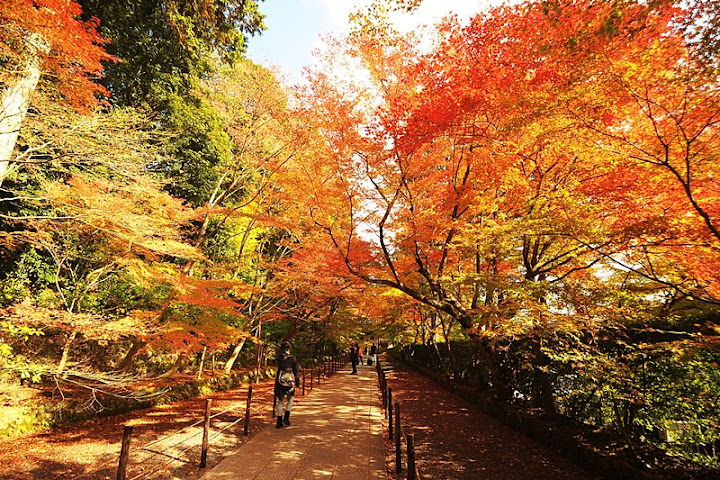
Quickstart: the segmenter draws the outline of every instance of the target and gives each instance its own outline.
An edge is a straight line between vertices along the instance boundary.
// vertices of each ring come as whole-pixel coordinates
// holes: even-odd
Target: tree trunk
[[[230,373],[233,366],[243,348],[247,338],[243,338],[240,343],[236,345],[230,357],[226,363],[225,362],[224,371],[226,373]]]
[[[434,351],[436,355],[435,357],[437,360],[437,364],[442,374],[445,374],[445,365],[443,359],[443,357],[437,344],[436,339],[433,339],[433,343]]]
[[[261,339],[262,331],[262,321],[259,321],[257,329],[257,353],[256,364],[255,379],[255,383],[259,383],[260,379],[259,377],[260,373],[261,364],[262,356],[262,349],[263,343]]]
[[[449,339],[450,331],[454,323],[454,319],[450,319],[447,324],[441,319],[440,321],[441,327],[443,331],[443,335],[445,339],[445,343],[447,351],[450,370],[451,378],[455,378],[458,372],[457,366],[453,352],[450,343],[450,337]]]
[[[60,362],[57,369],[56,375],[60,376],[64,371],[68,361],[71,345],[76,337],[78,332],[73,332],[68,339],[65,344],[63,350]]]
[[[497,397],[503,401],[510,401],[512,397],[512,393],[507,378],[506,372],[502,368],[500,355],[497,350],[486,340],[475,338],[475,342],[480,353],[488,364],[490,369],[490,374],[492,385],[492,389]]]
[[[207,347],[205,346],[204,346],[199,366],[197,380],[201,380],[205,361]]]
[[[3,93],[0,103],[0,185],[11,171],[11,161],[21,126],[27,112],[31,95],[35,91],[41,75],[41,65],[40,52],[48,53],[49,48],[46,42],[38,34],[28,34],[25,42],[27,49],[27,58],[21,67],[15,83],[9,86]]]
[[[120,372],[126,372],[130,370],[134,362],[134,358],[137,353],[146,345],[145,341],[135,338],[131,347],[117,367],[116,370]]]
[[[549,363],[548,358],[542,350],[543,339],[538,331],[533,335],[532,342],[532,347],[534,362],[533,396],[535,405],[543,410],[546,415],[553,416],[557,413],[555,400],[553,395],[551,374],[547,370]]]
[[[159,378],[167,378],[172,376],[178,373],[181,367],[189,355],[185,352],[181,352],[172,367],[167,371],[159,376]]]

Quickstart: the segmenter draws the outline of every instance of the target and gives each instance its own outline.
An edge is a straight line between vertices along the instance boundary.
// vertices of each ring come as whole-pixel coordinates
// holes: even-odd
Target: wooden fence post
[[[314,387],[314,367],[311,367],[310,376],[310,390],[312,391]]]
[[[400,473],[402,469],[401,437],[400,410],[400,403],[396,401],[395,406],[395,439],[396,461],[396,473]]]
[[[203,432],[202,447],[201,455],[200,468],[205,468],[207,460],[208,445],[210,425],[212,399],[207,399],[206,401],[205,416]]]
[[[407,480],[417,480],[416,473],[415,457],[414,444],[414,434],[406,434],[407,456]]]
[[[305,396],[306,392],[305,394],[306,380],[305,369],[302,369],[302,396]]]
[[[248,392],[246,406],[246,410],[244,426],[243,435],[246,436],[248,435],[251,408],[252,390],[252,384],[248,388]]]
[[[382,397],[382,406],[386,416],[387,400],[387,396],[386,383],[385,378],[384,371],[381,371],[380,380],[380,385]]]
[[[133,428],[134,427],[129,425],[124,427],[123,437],[122,442],[121,450],[116,480],[125,480],[129,456],[130,440]]]
[[[392,423],[393,418],[392,413],[393,409],[392,400],[392,388],[387,388],[386,391],[386,410],[385,415],[387,419],[388,417]]]

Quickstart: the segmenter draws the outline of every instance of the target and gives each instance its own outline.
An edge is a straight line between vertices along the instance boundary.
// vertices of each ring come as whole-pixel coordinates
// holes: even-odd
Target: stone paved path
[[[346,367],[328,379],[308,396],[300,399],[293,407],[291,415],[292,426],[276,429],[273,425],[260,432],[236,452],[222,461],[201,478],[204,480],[242,480],[246,479],[283,480],[335,479],[350,480],[387,480],[382,432],[382,411],[378,398],[375,368],[359,368],[359,375],[350,375],[350,369]]]

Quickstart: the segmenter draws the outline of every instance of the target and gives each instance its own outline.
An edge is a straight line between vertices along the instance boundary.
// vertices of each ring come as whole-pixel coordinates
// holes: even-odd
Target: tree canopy
[[[551,416],[562,414],[603,427],[609,423],[628,437],[677,419],[720,391],[711,367],[718,359],[720,287],[719,116],[717,7],[714,1],[530,1],[485,9],[470,18],[449,17],[422,30],[403,34],[389,20],[397,12],[413,13],[420,1],[378,1],[352,15],[351,34],[327,40],[329,47],[300,86],[286,85],[270,70],[243,57],[248,40],[265,29],[257,0],[57,1],[0,2],[0,77],[2,98],[0,176],[0,306],[3,312],[1,361],[12,370],[27,369],[29,360],[18,353],[19,338],[30,341],[38,372],[62,372],[75,350],[115,345],[100,364],[104,370],[174,372],[208,349],[222,358],[227,372],[238,362],[258,366],[282,340],[296,340],[306,363],[338,351],[355,338],[414,344],[412,353],[513,403],[523,399]],[[692,420],[703,425],[703,442],[719,439],[717,414],[704,406]],[[652,382],[637,371],[653,371]]]

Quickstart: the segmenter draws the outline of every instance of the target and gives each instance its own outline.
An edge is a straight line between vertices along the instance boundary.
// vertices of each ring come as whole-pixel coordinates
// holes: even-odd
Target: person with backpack
[[[290,415],[295,391],[295,387],[299,384],[298,366],[296,358],[290,354],[291,344],[287,341],[283,341],[277,359],[277,371],[274,392],[277,409],[276,413],[277,417],[276,428],[281,428],[285,425],[290,425]]]
[[[350,348],[350,357],[352,368],[351,376],[357,374],[357,366],[359,359],[359,347],[356,342],[352,342]]]

